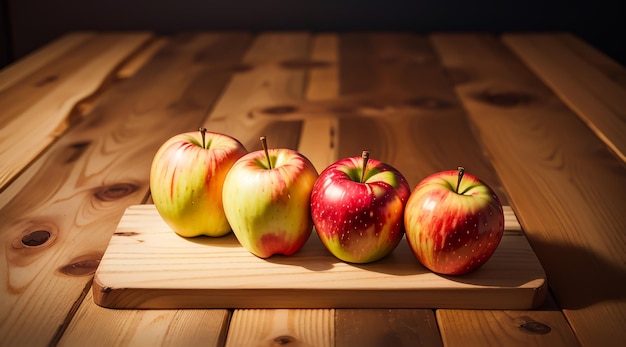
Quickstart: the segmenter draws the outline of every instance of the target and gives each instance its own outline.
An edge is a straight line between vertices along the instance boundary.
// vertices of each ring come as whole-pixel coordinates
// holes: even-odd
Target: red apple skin
[[[459,188],[460,193],[456,193],[458,170],[438,172],[427,177],[416,186],[408,200],[404,215],[407,240],[412,251],[421,264],[433,272],[446,275],[462,275],[478,269],[493,255],[501,240],[504,228],[504,216],[500,200],[491,188],[475,176],[465,173]]]
[[[314,224],[320,239],[324,245],[334,256],[343,261],[353,263],[369,263],[383,258],[394,250],[404,235],[403,215],[404,207],[410,194],[410,188],[404,176],[396,169],[375,159],[369,159],[367,166],[364,183],[360,182],[363,160],[360,156],[340,160],[326,168],[320,175],[313,188],[311,199],[311,211]]]

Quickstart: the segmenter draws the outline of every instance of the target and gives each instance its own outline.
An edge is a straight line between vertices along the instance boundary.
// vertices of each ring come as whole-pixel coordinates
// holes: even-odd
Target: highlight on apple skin
[[[459,169],[435,173],[422,180],[414,189],[406,205],[404,218],[407,240],[412,251],[422,265],[434,272],[446,275],[461,275],[474,271],[484,265],[496,250],[502,238],[504,229],[504,215],[500,200],[494,191],[486,184],[473,175],[464,172],[463,167]]]
[[[404,235],[403,212],[410,193],[410,188],[404,176],[392,166],[375,159],[369,159],[369,153],[364,151],[363,156],[346,158],[338,161],[326,168],[320,175],[313,188],[311,199],[312,218],[320,239],[328,251],[342,261],[353,263],[367,263],[379,260],[392,252],[397,246]]]
[[[222,201],[222,186],[227,173],[236,160],[245,155],[247,151],[239,141],[227,135],[207,131],[203,127],[196,132],[189,132],[175,135],[162,144],[153,158],[150,174],[150,188],[155,207],[164,221],[178,234],[184,237],[194,237],[202,235],[217,237],[228,234],[231,229],[224,212]]]
[[[264,144],[265,150],[252,152],[241,158],[235,163],[229,172],[224,183],[223,198],[226,215],[235,235],[243,247],[258,257],[267,258],[275,254],[292,255],[302,248],[309,238],[313,228],[310,209],[310,197],[312,188],[318,174],[312,163],[303,155],[294,150],[283,148],[267,149]]]

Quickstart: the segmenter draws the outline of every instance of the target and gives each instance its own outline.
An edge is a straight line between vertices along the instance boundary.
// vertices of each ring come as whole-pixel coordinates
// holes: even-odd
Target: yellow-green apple
[[[485,183],[459,167],[458,170],[444,171],[432,174],[420,182],[412,192],[405,209],[405,224],[407,240],[411,249],[418,260],[427,268],[434,272],[447,275],[461,275],[475,270],[483,265],[494,253],[502,238],[504,227],[504,217],[501,203],[495,192]]]
[[[150,178],[151,197],[158,212],[165,222],[178,234],[185,237],[193,237],[203,235],[217,237],[227,234],[231,230],[224,212],[222,202],[222,186],[227,173],[236,160],[245,155],[247,151],[239,141],[225,134],[207,132],[204,127],[197,132],[191,132],[175,135],[162,144],[154,156],[151,167]]]
[[[319,175],[312,163],[303,155],[295,150],[284,148],[276,148],[268,149],[264,137],[260,138],[264,149],[252,152],[239,159],[233,166],[226,177],[223,190],[223,197],[225,213],[235,235],[243,247],[253,254],[261,258],[267,258],[275,254],[291,255],[300,250],[309,238],[313,227],[310,214],[310,196],[313,185]]]
[[[369,159],[369,153],[364,151],[362,157],[351,157],[342,159],[332,164],[321,173],[313,188],[311,199],[311,210],[315,228],[323,244],[335,257],[346,262],[357,263],[367,263],[381,259],[393,251],[404,236],[403,214],[404,208],[410,193],[410,188],[404,176],[396,169],[390,165],[374,159]]]

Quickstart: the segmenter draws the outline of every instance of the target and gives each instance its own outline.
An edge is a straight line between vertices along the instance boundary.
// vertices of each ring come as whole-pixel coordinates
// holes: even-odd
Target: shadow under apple
[[[210,246],[230,248],[238,248],[242,247],[241,245],[233,233],[229,231],[229,233],[223,236],[218,237],[202,236],[190,237],[186,237],[176,234],[180,238],[188,242],[189,242],[201,245]]]

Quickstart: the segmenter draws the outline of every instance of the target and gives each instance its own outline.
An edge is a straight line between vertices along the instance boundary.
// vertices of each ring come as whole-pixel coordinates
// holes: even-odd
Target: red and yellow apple
[[[434,272],[447,275],[459,275],[471,272],[482,266],[493,255],[503,236],[504,224],[504,217],[501,203],[495,192],[485,183],[459,167],[458,170],[443,171],[430,175],[420,182],[411,193],[405,209],[404,220],[408,244],[419,262]]]
[[[226,175],[235,161],[245,155],[247,151],[239,141],[227,135],[209,132],[202,128],[197,132],[182,133],[174,136],[161,145],[153,158],[150,174],[150,190],[155,207],[165,222],[178,234],[185,237],[193,237],[203,235],[216,237],[225,235],[231,230],[224,212],[222,201],[222,187]]]
[[[369,153],[364,151],[363,156],[346,158],[338,161],[326,168],[320,175],[313,188],[311,199],[311,209],[313,221],[317,232],[323,244],[335,257],[346,262],[357,263],[369,263],[383,258],[395,249],[404,235],[403,214],[404,208],[410,193],[410,188],[404,176],[392,166],[375,159],[369,159]]]
[[[312,163],[303,155],[297,151],[285,148],[268,149],[262,137],[264,149],[250,153],[239,159],[233,166],[226,177],[223,189],[224,210],[234,233],[241,245],[251,253],[261,258],[267,258],[275,254],[291,255],[300,250],[309,238],[313,227],[310,211],[310,197],[312,188],[318,174]]]

